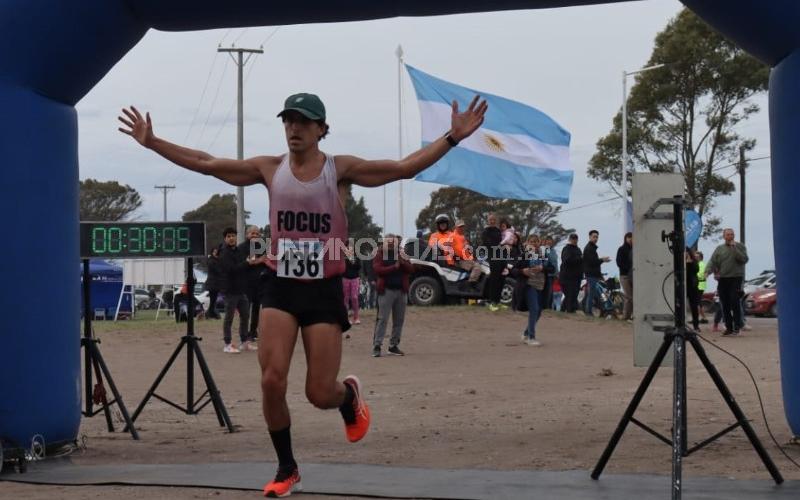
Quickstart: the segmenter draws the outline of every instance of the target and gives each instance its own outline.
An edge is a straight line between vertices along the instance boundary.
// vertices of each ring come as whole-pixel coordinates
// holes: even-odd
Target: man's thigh
[[[284,377],[288,374],[290,364],[297,338],[298,328],[297,320],[290,313],[274,308],[261,308],[259,324],[269,324],[270,328],[260,337],[258,345],[258,356],[262,372],[268,369]]]
[[[318,323],[301,327],[307,363],[307,376],[306,385],[318,384],[327,385],[335,382],[339,372],[342,352],[342,337],[341,328],[338,324],[330,323]]]

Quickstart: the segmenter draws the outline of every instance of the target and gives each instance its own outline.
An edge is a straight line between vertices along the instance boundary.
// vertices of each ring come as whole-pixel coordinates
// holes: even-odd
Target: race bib
[[[277,276],[285,278],[304,279],[322,279],[324,275],[323,262],[323,247],[322,242],[318,240],[308,239],[294,240],[282,238],[278,240],[278,255]]]

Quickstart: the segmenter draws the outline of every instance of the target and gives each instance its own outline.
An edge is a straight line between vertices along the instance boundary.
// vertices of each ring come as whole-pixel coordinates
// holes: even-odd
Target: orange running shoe
[[[370,415],[369,408],[363,400],[361,384],[358,378],[353,375],[349,375],[344,379],[343,383],[347,384],[353,389],[354,393],[353,408],[355,416],[355,420],[351,423],[345,422],[345,427],[347,438],[350,442],[356,442],[360,440],[367,434],[370,423]]]
[[[278,471],[275,478],[264,487],[264,496],[272,498],[281,498],[290,496],[294,492],[301,492],[302,490],[301,479],[299,473],[299,469],[295,468],[292,472],[286,472],[279,470]]]

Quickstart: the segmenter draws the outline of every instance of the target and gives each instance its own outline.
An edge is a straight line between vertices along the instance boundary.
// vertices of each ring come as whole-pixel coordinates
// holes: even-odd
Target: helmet
[[[449,226],[450,222],[450,219],[448,215],[444,214],[440,214],[436,216],[435,221],[437,225],[442,222],[446,222]]]

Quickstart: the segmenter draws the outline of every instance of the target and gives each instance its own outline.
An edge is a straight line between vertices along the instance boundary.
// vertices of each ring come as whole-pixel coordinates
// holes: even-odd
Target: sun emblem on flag
[[[484,141],[486,145],[491,151],[499,153],[505,152],[505,148],[503,143],[499,139],[494,136],[484,132]]]

